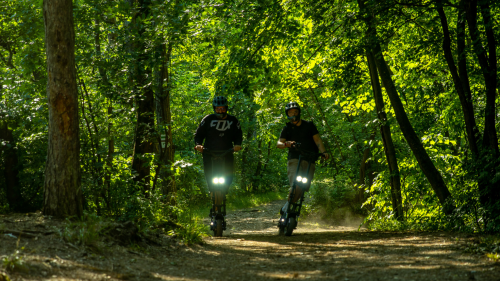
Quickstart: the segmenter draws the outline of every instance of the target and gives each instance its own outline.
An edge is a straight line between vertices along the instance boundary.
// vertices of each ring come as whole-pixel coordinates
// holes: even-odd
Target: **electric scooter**
[[[309,152],[300,149],[300,143],[295,143],[292,147],[296,148],[300,152],[298,165],[290,194],[288,198],[286,211],[280,211],[281,215],[278,225],[279,231],[279,235],[291,236],[294,230],[297,226],[307,184],[310,179],[308,179],[309,172],[311,164],[317,160],[319,156],[323,156],[323,153]],[[296,196],[295,192],[299,192],[296,187],[300,187],[303,192],[298,201],[294,202],[292,201]],[[307,161],[308,165],[305,172],[300,170],[302,160],[303,161]]]
[[[223,150],[221,151],[204,148],[202,152],[212,155],[212,169],[212,187],[210,191],[212,202],[212,206],[209,217],[211,217],[210,228],[214,233],[214,237],[221,237],[223,232],[226,228],[225,215],[226,217],[226,197],[229,187],[227,183],[228,170],[226,169],[225,156],[229,153],[233,153],[234,149]]]

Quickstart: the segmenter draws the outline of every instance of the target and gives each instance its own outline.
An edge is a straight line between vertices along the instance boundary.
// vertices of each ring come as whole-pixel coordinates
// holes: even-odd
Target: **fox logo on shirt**
[[[233,121],[223,120],[212,120],[210,124],[210,127],[214,127],[219,131],[225,131],[229,129],[230,129],[231,125],[232,125]]]

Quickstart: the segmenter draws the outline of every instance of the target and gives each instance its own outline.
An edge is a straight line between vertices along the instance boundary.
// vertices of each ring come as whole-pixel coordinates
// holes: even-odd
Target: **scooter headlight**
[[[219,178],[213,178],[213,182],[214,184],[218,184],[219,182]]]
[[[296,180],[299,182],[303,181],[302,180],[302,177],[301,176],[297,176]]]
[[[220,184],[224,184],[225,183],[225,179],[221,177],[221,178],[218,179],[218,180]]]
[[[301,182],[302,180],[302,183],[305,183],[303,184],[307,183],[307,178],[302,178]]]

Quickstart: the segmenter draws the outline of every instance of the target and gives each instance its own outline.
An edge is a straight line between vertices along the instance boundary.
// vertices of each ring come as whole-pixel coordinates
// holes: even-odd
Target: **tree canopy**
[[[500,227],[500,180],[498,138],[498,69],[500,2],[496,0],[359,1],[191,0],[74,0],[73,5],[76,75],[79,108],[81,189],[85,211],[115,218],[158,221],[208,199],[201,156],[194,151],[193,134],[202,118],[213,112],[211,101],[214,96],[223,95],[229,99],[229,114],[239,117],[244,135],[243,150],[236,154],[236,179],[231,190],[233,196],[243,193],[278,192],[286,190],[286,153],[274,148],[285,122],[284,107],[288,101],[296,101],[302,106],[302,119],[314,121],[332,158],[319,164],[311,192],[311,212],[320,207],[329,212],[346,207],[365,216],[373,228],[453,229],[467,231],[498,231]],[[48,141],[47,62],[41,0],[7,1],[0,3],[0,171],[0,212],[39,210],[43,204],[43,189]]]

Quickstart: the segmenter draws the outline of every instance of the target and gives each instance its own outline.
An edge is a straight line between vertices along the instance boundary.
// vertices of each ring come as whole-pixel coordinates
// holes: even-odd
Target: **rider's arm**
[[[286,141],[286,139],[282,138],[280,138],[277,143],[277,148],[282,149],[291,147],[291,145],[295,142],[291,141]]]
[[[210,115],[208,115],[203,118],[196,131],[194,137],[195,145],[195,149],[201,152],[202,150],[203,152],[203,142],[206,136],[206,126],[208,123],[208,118],[206,118]]]
[[[314,136],[313,134],[313,139],[318,148],[320,152],[325,154],[325,158],[328,159],[328,153],[327,155],[326,150],[322,141],[319,135],[320,134],[315,134]]]

